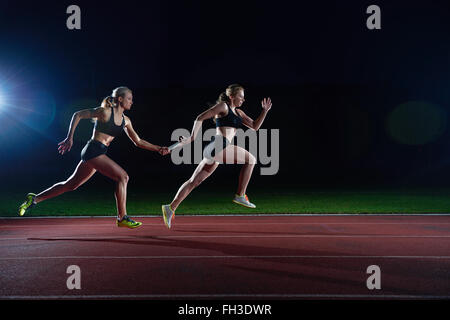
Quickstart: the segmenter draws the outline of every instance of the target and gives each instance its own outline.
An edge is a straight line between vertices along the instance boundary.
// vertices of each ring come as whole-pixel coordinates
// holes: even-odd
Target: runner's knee
[[[127,173],[125,172],[121,174],[120,174],[118,178],[118,181],[116,182],[127,184],[129,180],[129,177]]]
[[[248,153],[248,164],[253,165],[257,164],[256,163],[256,159],[255,156],[254,156],[250,153]]]

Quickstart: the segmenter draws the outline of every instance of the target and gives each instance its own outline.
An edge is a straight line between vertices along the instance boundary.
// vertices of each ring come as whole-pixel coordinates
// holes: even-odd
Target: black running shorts
[[[226,148],[230,143],[224,136],[220,135],[215,135],[214,137],[213,135],[211,142],[204,148],[203,155],[205,158],[210,159],[212,160],[215,156],[217,154]]]
[[[100,142],[96,140],[95,140],[90,139],[87,143],[81,152],[81,160],[86,161],[87,161],[103,154],[106,154],[108,147]]]

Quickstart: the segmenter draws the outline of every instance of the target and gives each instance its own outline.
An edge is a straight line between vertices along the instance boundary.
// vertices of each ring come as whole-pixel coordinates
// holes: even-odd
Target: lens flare
[[[390,114],[387,119],[386,125],[386,129],[391,138],[398,143],[409,145],[423,145],[431,143],[440,137],[445,131],[447,123],[446,122],[447,116],[444,109],[434,104],[423,101],[410,101],[397,106]]]

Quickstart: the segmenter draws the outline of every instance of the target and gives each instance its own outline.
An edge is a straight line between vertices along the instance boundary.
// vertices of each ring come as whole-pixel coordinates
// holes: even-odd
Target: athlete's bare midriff
[[[104,133],[94,130],[91,139],[96,140],[107,146],[109,146],[112,141],[114,140],[114,137]]]
[[[236,134],[237,129],[233,127],[217,127],[216,130],[216,134],[224,136],[228,141],[232,141],[232,140]]]

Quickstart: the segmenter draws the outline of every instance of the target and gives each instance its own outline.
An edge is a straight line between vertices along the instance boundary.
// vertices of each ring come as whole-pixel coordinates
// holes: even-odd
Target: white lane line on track
[[[411,217],[446,216],[450,216],[450,212],[442,212],[438,213],[434,212],[408,213],[395,213],[387,212],[385,213],[269,213],[237,214],[179,214],[178,217],[197,217],[201,218],[216,217],[322,217],[338,217],[342,216],[347,217],[401,217],[407,216]],[[96,218],[116,218],[112,215],[61,215],[59,216],[8,216],[0,217],[0,219],[21,220],[32,219],[73,219]],[[147,214],[141,215],[137,214],[131,216],[137,218],[161,218],[162,214]]]
[[[245,298],[250,299],[254,298],[263,299],[268,299],[281,298],[285,299],[292,298],[339,299],[357,299],[361,298],[376,299],[449,299],[450,295],[402,295],[360,294],[138,294],[134,295],[38,295],[34,296],[24,295],[1,295],[0,300],[16,300],[20,299],[31,300],[44,300],[73,299],[175,299],[179,298],[183,299],[196,298],[206,298],[210,299],[219,298]]]
[[[177,223],[176,227],[191,226],[222,226],[229,225],[233,226],[248,225],[254,226],[261,225],[405,225],[405,222],[248,222],[226,223],[216,222],[218,223]],[[110,227],[115,229],[117,228],[114,223],[106,224],[75,224],[71,223],[69,224],[41,224],[19,225],[0,225],[0,229],[3,228],[7,229],[10,228],[31,228],[38,229],[44,227],[50,227],[87,228]],[[436,225],[434,226],[450,225],[450,222],[407,222],[407,225]],[[162,223],[145,223],[140,228],[147,226],[161,226],[164,224]]]
[[[325,235],[190,235],[168,236],[162,236],[132,237],[127,236],[127,237],[114,236],[106,237],[97,237],[93,236],[89,237],[67,236],[61,237],[48,237],[36,235],[27,237],[0,238],[0,241],[15,241],[19,240],[40,241],[91,241],[114,240],[154,240],[187,239],[192,238],[190,239],[221,238],[277,238],[373,238],[371,239],[380,238],[420,238],[424,239],[426,238],[437,239],[441,238],[445,239],[450,238],[450,235],[375,235],[371,234],[355,235],[329,235],[323,234]]]
[[[326,234],[322,235],[318,234],[319,235],[242,235],[219,235],[199,236],[195,235],[175,236],[150,236],[146,238],[134,237],[77,237],[78,236],[53,237],[37,236],[9,238],[0,238],[0,241],[17,241],[21,240],[36,241],[86,241],[119,240],[159,240],[182,239],[215,239],[228,238],[249,239],[262,238],[266,239],[285,238],[357,238],[371,238],[375,239],[394,238],[405,239],[409,238],[428,239],[446,239],[450,238],[450,235],[442,236],[405,235],[378,235],[374,234],[352,235],[328,235]]]
[[[195,255],[186,255],[184,256],[45,256],[23,257],[0,257],[0,260],[53,260],[76,259],[102,259],[106,260],[111,259],[111,260],[144,259],[152,259],[156,260],[161,259],[426,259],[439,260],[450,259],[450,256],[379,256],[375,255],[371,256],[332,255],[254,255],[209,255],[205,256]]]

